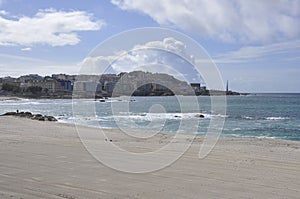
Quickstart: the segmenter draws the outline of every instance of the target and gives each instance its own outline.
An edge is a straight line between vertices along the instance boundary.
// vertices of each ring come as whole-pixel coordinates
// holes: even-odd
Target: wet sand
[[[221,138],[210,154],[205,159],[199,159],[198,154],[203,138],[197,137],[188,151],[177,161],[165,169],[144,174],[132,174],[116,171],[102,164],[94,158],[90,154],[84,147],[79,138],[74,125],[51,122],[41,122],[23,118],[7,117],[0,117],[0,198],[78,198],[300,198],[300,142],[268,139],[236,138]],[[123,148],[135,152],[143,152],[162,147],[170,140],[171,135],[165,134],[160,134],[143,142],[123,136],[118,130],[106,130],[109,135],[109,140]],[[91,132],[98,129],[84,127],[78,127],[83,132]],[[182,142],[190,142],[190,136],[182,137]]]

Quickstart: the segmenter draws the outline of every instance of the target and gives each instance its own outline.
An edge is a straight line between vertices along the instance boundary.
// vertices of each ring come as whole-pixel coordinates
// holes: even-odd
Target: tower
[[[228,81],[227,79],[226,89],[226,93],[230,92],[229,91],[229,88]]]

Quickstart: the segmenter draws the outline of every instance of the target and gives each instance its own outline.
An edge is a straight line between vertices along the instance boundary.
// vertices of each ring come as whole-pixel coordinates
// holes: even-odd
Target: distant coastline
[[[124,72],[119,74],[87,75],[77,75],[55,74],[43,77],[36,74],[25,75],[17,78],[9,77],[0,78],[0,96],[9,97],[31,98],[40,99],[69,99],[75,96],[82,98],[99,98],[123,96],[171,96],[178,95],[189,96],[232,95],[246,95],[249,93],[241,93],[229,90],[227,81],[226,91],[208,89],[200,83],[189,83],[177,79],[171,75],[160,73],[154,73],[139,71],[134,71],[128,73]]]
[[[8,93],[2,94],[4,93],[0,93],[0,101],[7,100],[11,100],[30,99],[71,99],[74,97],[72,93],[68,94],[64,94],[60,95],[61,94],[51,95],[46,95],[40,94],[42,95],[26,94],[22,94]],[[207,93],[199,94],[195,96],[224,96],[224,95],[229,96],[251,95],[257,95],[253,93],[248,93],[230,92],[225,94],[225,92],[223,91],[215,91],[217,90],[209,91],[208,89]],[[118,97],[119,96],[115,96],[97,94],[93,96],[88,96],[84,97],[84,96],[81,98],[103,99],[104,98]],[[160,94],[154,95],[156,94],[152,94],[150,95],[132,95],[130,96],[139,97],[148,97],[167,96],[174,96],[174,94]],[[184,96],[193,96],[195,95],[181,95]]]

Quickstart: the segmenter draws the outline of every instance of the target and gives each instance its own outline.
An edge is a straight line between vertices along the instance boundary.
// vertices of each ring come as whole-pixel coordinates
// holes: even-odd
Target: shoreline
[[[15,101],[20,100],[26,99],[28,98],[24,98],[13,96],[6,96],[8,97],[4,96],[0,96],[0,101],[17,100]]]
[[[120,128],[116,127],[102,127],[90,125],[78,124],[74,121],[72,122],[70,122],[66,120],[62,120],[59,118],[52,116],[50,116],[44,115],[44,118],[46,119],[42,119],[39,121],[47,121],[49,117],[49,121],[55,121],[62,124],[68,124],[78,125],[83,127],[94,128],[100,128],[105,130],[106,129],[117,130]],[[221,133],[219,137],[222,138],[245,138],[264,139],[270,139],[281,140],[294,141],[299,142],[300,140],[298,139],[291,139],[278,137],[258,136],[250,136],[238,135],[234,136],[230,134],[229,135],[227,134]],[[16,117],[22,117],[25,118],[30,119],[34,119],[36,118],[30,118],[36,115],[38,115],[39,116],[36,120],[39,120],[40,118],[39,117],[42,116],[41,114],[33,114],[30,112],[20,112],[19,116],[18,115],[18,113],[14,114],[16,115],[10,114],[14,112],[6,112],[8,113],[4,113],[1,115],[0,116],[5,116],[10,115]],[[185,134],[181,134],[183,135],[194,136],[205,136],[205,135],[189,133]],[[164,134],[176,134],[176,132],[170,132],[161,132]],[[137,129],[134,131],[145,131],[142,129]],[[30,114],[30,117],[28,117],[28,115],[23,116],[22,113],[25,114]],[[5,99],[8,100],[17,100],[14,98],[12,99]],[[129,130],[134,130],[132,129],[126,129]],[[23,100],[21,99],[20,99],[18,100]],[[1,97],[0,100],[1,102]]]
[[[198,159],[199,148],[203,142],[203,137],[197,135],[188,151],[174,163],[159,171],[143,174],[133,174],[121,172],[109,168],[96,160],[88,153],[79,139],[74,124],[69,124],[54,122],[43,122],[7,116],[2,116],[0,120],[1,129],[0,134],[0,151],[1,165],[0,198],[16,197],[23,198],[57,198],[61,197],[70,198],[159,198],[212,198],[268,198],[272,197],[287,198],[297,198],[300,194],[300,143],[296,141],[252,138],[220,138],[216,145],[208,156],[203,159]],[[160,134],[144,141],[126,137],[117,130],[103,129],[107,134],[114,144],[129,151],[142,153],[160,148],[170,141],[173,135],[165,134]],[[83,126],[76,127],[87,133],[97,130],[97,128],[91,128]],[[183,135],[179,142],[189,142],[190,136]],[[121,160],[123,157],[115,157]]]
[[[269,140],[288,141],[295,142],[299,142],[300,144],[300,140],[290,139],[286,139],[278,137],[256,136],[258,137],[252,136],[236,136],[228,135],[221,133],[219,138],[222,139],[248,139],[260,140],[264,139]],[[99,127],[90,125],[74,124],[76,123],[67,122],[60,120],[59,120],[55,122],[62,124],[67,124],[79,126],[89,128],[94,128],[104,130],[117,130],[120,128],[114,127]],[[193,136],[202,138],[206,135],[195,134],[189,133],[191,134],[185,134],[179,133],[180,135]],[[173,135],[177,133],[174,132],[160,132],[160,134],[169,135],[169,134]],[[142,132],[145,130],[139,129],[141,130],[131,129],[127,129],[125,130],[142,131]]]

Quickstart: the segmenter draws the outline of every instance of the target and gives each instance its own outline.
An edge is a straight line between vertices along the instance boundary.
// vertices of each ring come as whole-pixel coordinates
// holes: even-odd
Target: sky
[[[69,0],[0,0],[0,77],[9,76],[15,77],[27,74],[33,74],[48,75],[57,73],[78,74],[82,63],[97,64],[106,63],[119,57],[125,51],[132,51],[116,61],[112,66],[115,72],[130,71],[136,66],[149,64],[147,70],[156,70],[174,75],[168,68],[162,70],[161,65],[166,64],[171,65],[190,82],[200,81],[195,76],[195,72],[190,64],[178,59],[174,54],[165,52],[161,53],[157,50],[145,50],[144,48],[154,47],[180,54],[192,63],[199,63],[195,56],[198,52],[190,52],[190,41],[198,43],[213,61],[218,69],[224,82],[229,81],[229,86],[231,90],[242,92],[300,92],[300,0],[253,0],[249,1],[235,0],[186,0],[182,1],[164,0],[111,0],[103,1],[87,0],[83,1]],[[132,29],[140,29],[146,27],[155,27],[171,29],[190,38],[186,40],[175,35],[165,35],[165,37],[155,37],[150,34],[143,35],[144,40],[137,37],[127,37],[122,41],[127,48],[121,49],[122,45],[107,41],[116,35]],[[94,53],[107,50],[108,45],[119,45],[114,54],[106,55]]]

